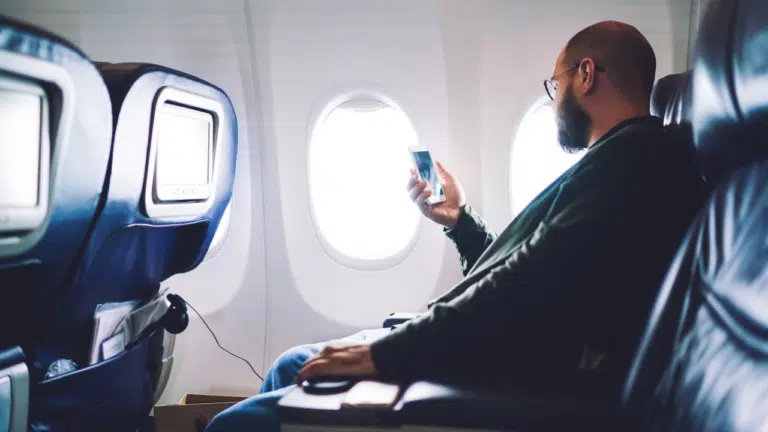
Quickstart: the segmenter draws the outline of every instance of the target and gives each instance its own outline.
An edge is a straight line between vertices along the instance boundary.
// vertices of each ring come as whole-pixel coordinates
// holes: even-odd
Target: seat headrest
[[[682,73],[669,75],[660,79],[654,87],[651,97],[651,114],[662,119],[664,125],[678,125],[682,123],[690,123],[690,92],[689,88],[690,84],[691,71],[687,71]]]
[[[87,59],[88,57],[81,49],[66,39],[58,35],[40,27],[0,14],[0,24],[3,28],[2,36],[3,44],[8,44],[15,39],[15,50],[32,52],[37,57],[46,57],[46,53],[51,51],[54,45],[64,47],[68,50],[72,51],[79,57]]]
[[[43,29],[0,15],[0,82],[2,80],[5,123],[10,119],[27,140],[31,135],[40,147],[22,144],[18,139],[11,139],[12,144],[28,149],[35,148],[35,153],[11,150],[11,158],[0,153],[0,170],[14,175],[13,181],[0,181],[0,188],[11,188],[13,192],[33,190],[32,199],[22,198],[23,203],[12,211],[27,211],[37,202],[36,207],[45,209],[43,222],[17,230],[0,230],[0,317],[0,346],[20,345],[28,355],[28,364],[35,361],[36,346],[50,317],[49,306],[63,296],[64,290],[71,279],[71,271],[82,259],[81,247],[97,217],[109,162],[112,134],[112,120],[109,97],[105,83],[87,56],[73,44]],[[7,97],[7,89],[29,95],[36,94],[38,98],[33,111],[27,103],[18,104],[18,95]],[[5,218],[8,207],[4,204],[0,217],[0,225]],[[34,112],[39,121],[28,122],[30,112]],[[25,89],[40,89],[35,94]]]
[[[715,183],[746,163],[764,158],[768,153],[768,142],[765,138],[768,133],[768,51],[764,48],[768,42],[768,3],[764,0],[712,1],[701,24],[694,54],[692,83],[693,131],[701,169],[710,182]]]
[[[83,222],[84,226],[64,226],[63,230],[71,230],[73,236],[83,236],[95,209],[94,195],[100,194],[108,162],[112,128],[107,91],[103,81],[87,56],[78,48],[61,37],[27,23],[0,15],[0,113],[5,123],[0,145],[0,194],[4,203],[0,209],[0,258],[15,257],[16,262],[31,258],[40,259],[40,250],[45,247],[45,234],[62,229],[57,219],[63,216],[66,220]]]
[[[110,292],[114,298],[138,298],[141,290],[156,290],[158,284],[172,275],[194,269],[202,260],[209,248],[231,198],[234,184],[237,144],[237,120],[231,100],[223,90],[197,77],[159,65],[138,63],[113,63],[96,62],[109,91],[114,121],[112,161],[103,211],[88,245],[88,250],[99,251],[90,257],[89,268],[102,270],[83,273],[76,283],[86,287],[99,286],[120,270],[121,253],[130,251],[130,260],[135,263],[127,273],[141,281],[133,281],[126,275],[124,283],[113,283]],[[102,298],[86,299],[80,302],[88,305],[111,300]]]
[[[135,217],[150,225],[162,225],[203,219],[210,221],[205,244],[209,244],[232,196],[237,150],[237,120],[233,105],[227,94],[218,87],[190,74],[155,64],[97,62],[98,67],[109,89],[115,123],[114,140],[114,156],[124,163],[112,165],[111,191],[124,191],[143,205],[143,215]],[[204,145],[209,145],[211,154],[203,157],[208,161],[208,171],[202,177],[209,179],[210,192],[204,197],[184,195],[182,199],[162,198],[154,187],[155,169],[160,170],[160,164],[155,160],[159,151],[155,134],[166,125],[179,123],[162,123],[164,109],[171,107],[188,120],[200,115],[191,126],[197,130],[204,125],[206,116],[210,124],[205,129],[212,134]],[[187,164],[200,160],[187,157],[178,160]],[[180,214],[166,211],[185,206]],[[145,168],[150,172],[136,172],[136,167]],[[179,157],[174,150],[165,156]],[[191,138],[187,135],[174,137],[182,140]],[[155,198],[166,202],[156,206]],[[139,142],[147,144],[149,148],[138,146]],[[195,187],[184,188],[185,193]],[[190,128],[189,120],[183,124]],[[203,200],[204,204],[194,203]]]

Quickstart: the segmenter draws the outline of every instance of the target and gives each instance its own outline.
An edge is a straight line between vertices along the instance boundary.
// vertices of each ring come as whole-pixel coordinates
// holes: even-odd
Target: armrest
[[[16,346],[8,349],[4,349],[0,350],[0,370],[3,370],[24,362],[25,356],[21,348]]]
[[[18,347],[0,349],[0,430],[7,430],[11,432],[25,432],[27,428],[29,393],[29,379],[28,368],[24,362],[25,358],[23,351]]]
[[[391,314],[383,321],[383,328],[387,328],[404,323],[421,315],[421,313],[412,313],[400,312],[396,312]]]
[[[396,399],[389,406],[371,407],[351,407],[346,404],[348,394],[354,387],[348,391],[343,391],[327,394],[316,394],[298,386],[279,400],[277,407],[277,413],[282,426],[281,430],[290,432],[290,426],[295,426],[302,430],[302,425],[310,425],[330,427],[353,427],[383,425],[395,426],[392,409]],[[361,394],[358,391],[358,397],[374,399],[376,395]]]
[[[465,428],[489,430],[566,431],[616,431],[616,416],[618,401],[587,396],[577,393],[552,395],[512,389],[490,392],[420,380],[407,386],[393,406],[360,409],[344,406],[347,392],[325,395],[310,394],[300,387],[293,390],[279,401],[278,414],[282,425],[297,426],[318,425],[335,427],[410,426],[440,428]]]
[[[559,394],[533,393],[529,390],[505,389],[501,391],[484,391],[426,381],[420,381],[412,384],[406,389],[395,408],[399,423],[416,426],[445,427],[460,427],[478,429],[511,430],[606,431],[617,430],[615,420],[617,401],[586,396],[579,394]]]

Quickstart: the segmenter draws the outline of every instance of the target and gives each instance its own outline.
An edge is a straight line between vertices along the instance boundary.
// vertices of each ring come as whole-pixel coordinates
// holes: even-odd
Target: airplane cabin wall
[[[239,121],[240,149],[230,231],[220,252],[191,273],[172,278],[166,283],[201,311],[225,347],[246,358],[261,372],[284,350],[294,345],[345,336],[360,329],[379,326],[388,312],[423,310],[427,301],[450,287],[461,278],[455,249],[434,223],[422,221],[414,247],[406,259],[387,269],[371,270],[351,268],[327,255],[315,232],[307,183],[307,160],[311,130],[324,106],[341,93],[368,89],[392,99],[406,112],[422,143],[462,181],[470,203],[500,232],[511,219],[507,176],[511,143],[525,111],[546,95],[541,81],[550,76],[560,49],[577,30],[603,19],[616,19],[635,24],[652,43],[658,60],[657,78],[686,69],[692,0],[538,0],[390,0],[376,3],[351,0],[225,0],[213,2],[198,0],[3,0],[2,12],[38,24],[71,39],[96,60],[155,62],[195,74],[223,88],[233,100]],[[198,318],[192,314],[190,328],[177,338],[174,371],[161,403],[177,400],[186,392],[251,394],[260,386],[246,365],[219,350]]]

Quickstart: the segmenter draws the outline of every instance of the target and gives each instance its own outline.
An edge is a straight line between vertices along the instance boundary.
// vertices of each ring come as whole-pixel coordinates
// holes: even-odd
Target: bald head
[[[558,57],[551,79],[544,82],[548,93],[552,98],[557,112],[558,135],[560,143],[567,151],[575,151],[589,147],[616,125],[628,119],[649,115],[650,97],[655,77],[656,61],[653,49],[643,35],[634,26],[614,21],[605,21],[587,27],[571,38]]]
[[[655,79],[656,61],[654,51],[645,37],[634,27],[625,23],[614,21],[603,21],[587,27],[572,37],[567,44],[564,51],[564,63],[574,65],[586,57],[592,58],[598,66],[605,70],[605,74],[616,89],[630,101],[648,103]]]

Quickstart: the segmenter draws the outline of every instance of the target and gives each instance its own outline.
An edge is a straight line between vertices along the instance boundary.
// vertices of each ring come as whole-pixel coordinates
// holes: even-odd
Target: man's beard
[[[579,104],[570,88],[565,93],[557,112],[557,121],[558,137],[559,143],[563,150],[569,153],[576,153],[581,150],[588,148],[589,131],[591,126],[591,119],[588,114]]]

